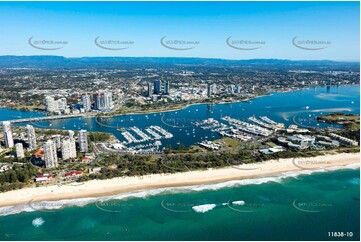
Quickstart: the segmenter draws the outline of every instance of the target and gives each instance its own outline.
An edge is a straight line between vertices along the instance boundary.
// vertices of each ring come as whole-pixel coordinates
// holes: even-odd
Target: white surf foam
[[[195,212],[200,213],[204,213],[209,211],[215,208],[216,206],[216,204],[206,204],[202,205],[194,206],[192,208]]]
[[[242,206],[246,203],[243,201],[233,201],[232,204],[234,205],[238,205]]]
[[[32,225],[35,227],[39,227],[45,223],[45,220],[41,217],[37,218],[36,218],[32,221]]]
[[[227,188],[244,186],[249,185],[256,185],[273,182],[276,183],[280,183],[287,178],[295,178],[301,175],[309,175],[315,173],[347,169],[359,169],[361,164],[353,164],[351,165],[330,167],[313,170],[303,170],[283,173],[278,176],[270,177],[244,179],[212,184],[178,187],[162,188],[150,190],[143,190],[103,197],[93,198],[84,198],[65,200],[38,202],[30,202],[27,204],[13,206],[9,206],[0,208],[0,216],[3,216],[15,214],[23,212],[31,212],[36,211],[61,209],[65,207],[74,206],[82,207],[91,203],[108,201],[109,200],[124,200],[134,198],[144,198],[164,194],[174,194],[205,191],[209,190],[212,191]]]
[[[35,211],[34,209],[30,207],[27,204],[24,204],[20,205],[12,206],[0,207],[0,216],[3,216],[15,214],[23,212],[31,212]]]

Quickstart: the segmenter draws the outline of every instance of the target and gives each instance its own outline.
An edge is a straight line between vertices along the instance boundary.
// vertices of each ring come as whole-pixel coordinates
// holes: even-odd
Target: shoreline
[[[271,96],[271,94],[264,94],[256,96],[250,98],[242,99],[244,100],[227,101],[205,102],[198,102],[187,104],[183,106],[171,108],[166,108],[159,110],[152,109],[150,110],[140,111],[136,112],[132,111],[128,113],[114,113],[110,112],[108,116],[106,112],[102,116],[101,113],[84,113],[83,115],[79,114],[79,117],[86,118],[91,118],[95,117],[104,118],[119,117],[117,116],[133,115],[150,114],[159,113],[163,113],[182,110],[194,105],[221,104],[230,104],[244,102],[248,102],[248,101],[267,96]],[[29,112],[37,112],[45,114],[45,116],[48,116],[46,111],[34,110],[22,110],[21,108],[2,106],[1,109],[6,109],[18,111]],[[68,117],[71,118],[78,118],[76,117]],[[291,90],[294,91],[296,90]]]
[[[192,106],[201,105],[206,105],[210,104],[214,105],[225,104],[230,104],[246,102],[259,98],[273,95],[271,94],[263,94],[251,98],[247,98],[243,100],[228,101],[210,102],[197,102],[188,104],[180,107],[174,108],[168,108],[170,109],[165,108],[164,110],[151,110],[145,111],[133,112],[121,114],[114,114],[107,116],[96,116],[94,117],[105,118],[116,117],[120,116],[133,115],[142,115],[159,113],[159,114],[171,112],[178,111],[185,109]]]
[[[253,97],[244,99],[243,100],[227,101],[205,102],[197,102],[188,104],[180,107],[174,108],[168,108],[170,109],[165,108],[164,110],[148,110],[136,112],[133,111],[128,113],[109,113],[109,115],[105,114],[106,115],[99,115],[99,113],[84,113],[84,114],[79,116],[79,117],[84,118],[111,118],[129,115],[144,115],[158,113],[160,113],[158,114],[170,112],[182,110],[195,105],[203,105],[212,104],[216,105],[221,104],[230,104],[246,102],[252,101],[252,100],[264,97],[271,96],[276,93],[286,93],[298,91],[305,90],[309,89],[313,87],[326,87],[324,86],[306,86],[308,87],[293,89],[294,90],[282,91],[274,91],[274,92],[257,95]],[[14,110],[28,112],[37,112],[44,113],[47,117],[47,113],[42,111],[34,110],[29,110],[25,111],[18,108],[2,106],[1,108],[5,108],[10,110]],[[347,84],[349,85],[339,85],[342,86],[359,86],[359,84],[355,84],[353,85]],[[71,118],[73,117],[68,117]]]
[[[156,109],[134,112],[134,111],[127,113],[111,113],[110,111],[109,115],[106,115],[108,114],[96,116],[100,113],[87,113],[79,117],[86,118],[98,118],[96,117],[103,118],[110,118],[129,115],[136,115],[160,113],[164,113],[182,110],[195,105],[206,105],[211,104],[215,105],[222,104],[226,104],[243,103],[247,102],[263,97],[272,96],[274,92],[275,93],[283,93],[304,90],[312,87],[310,85],[309,87],[297,89],[286,91],[277,91],[270,93],[261,94],[250,98],[246,98],[242,100],[228,101],[224,101],[220,100],[215,102],[198,102],[187,104],[183,106],[175,108],[166,108],[163,110],[154,110]],[[46,112],[45,111],[33,110],[21,110],[20,108],[8,107],[4,107],[6,106],[0,108],[6,108],[10,110],[14,110],[28,112],[37,112],[44,113],[46,117],[47,116],[48,116]],[[353,86],[351,85],[343,85],[346,86]],[[73,117],[68,117],[71,118]]]
[[[83,118],[81,119],[96,118],[94,119],[101,118],[113,118],[125,116],[136,115],[160,114],[163,114],[182,110],[192,106],[201,105],[206,105],[210,104],[217,105],[225,104],[246,103],[252,100],[259,98],[268,96],[272,96],[272,94],[263,94],[251,98],[247,98],[243,100],[228,101],[210,102],[198,102],[189,104],[179,107],[160,110],[149,110],[136,112],[122,113],[124,114],[118,113],[110,113],[108,116],[106,113],[102,115],[99,115],[99,113],[91,113],[93,112],[87,113],[79,114],[79,116],[73,117],[67,117],[62,119],[64,119]],[[42,111],[34,110],[23,110],[16,108],[4,107],[0,107],[0,108],[5,109],[18,111],[25,112],[36,112],[44,114],[44,117],[48,116],[46,112]],[[48,127],[37,127],[40,129],[48,129]],[[36,124],[30,121],[29,123],[35,126]]]
[[[152,174],[139,177],[122,177],[103,180],[92,180],[78,184],[74,183],[67,185],[52,185],[46,186],[25,188],[17,190],[0,193],[0,207],[14,206],[34,202],[54,201],[78,199],[83,198],[97,198],[123,194],[131,192],[135,192],[165,188],[173,188],[200,185],[208,185],[232,181],[236,181],[255,178],[264,178],[291,172],[298,172],[301,174],[309,174],[320,169],[336,167],[339,169],[346,166],[360,164],[360,153],[340,153],[340,154],[321,156],[306,158],[293,158],[265,161],[260,163],[246,164],[224,168],[174,173],[160,174]]]

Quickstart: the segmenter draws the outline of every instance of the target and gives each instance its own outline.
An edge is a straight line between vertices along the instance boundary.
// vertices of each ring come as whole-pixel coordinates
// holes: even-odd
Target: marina
[[[248,119],[253,122],[254,122],[260,125],[249,123],[236,119],[227,116],[220,119],[226,122],[229,124],[222,123],[212,118],[207,119],[203,121],[194,123],[194,125],[203,129],[218,133],[219,135],[234,138],[243,141],[247,141],[253,138],[262,136],[266,136],[272,135],[273,131],[278,130],[278,127],[284,127],[284,124],[267,124],[260,121],[254,117],[249,117]],[[275,123],[275,122],[268,118],[267,119],[269,120]],[[264,126],[262,127],[258,125]]]
[[[285,129],[286,133],[299,132],[307,133],[310,127],[319,129],[327,127],[336,129],[338,125],[317,122],[317,116],[333,112],[359,113],[359,86],[339,86],[328,89],[324,87],[318,87],[286,93],[274,93],[270,96],[256,98],[250,103],[241,102],[217,104],[199,104],[175,111],[164,112],[157,114],[135,114],[110,117],[80,117],[64,119],[54,119],[31,122],[35,127],[49,129],[75,130],[82,129],[95,132],[110,132],[121,142],[123,142],[129,147],[149,144],[153,146],[155,141],[161,141],[160,150],[168,146],[177,147],[181,144],[187,147],[198,144],[199,142],[216,140],[224,137],[228,137],[243,141],[248,141],[265,137],[270,137],[273,133]],[[25,111],[0,109],[0,121],[21,118],[23,119],[45,115],[45,113]],[[330,94],[336,100],[331,102],[323,97]],[[27,123],[17,123],[13,125],[25,126]],[[291,100],[287,105],[284,100]],[[309,100],[313,100],[311,106]]]
[[[121,133],[125,140],[122,144],[127,145],[122,147],[125,153],[140,154],[159,154],[163,152],[164,146],[161,150],[162,144],[160,140],[165,139],[169,139],[173,137],[173,134],[162,128],[158,126],[150,126],[146,128],[144,132],[139,128],[135,126],[128,128],[128,130]],[[134,136],[141,137],[139,139]],[[147,131],[148,134],[144,133]]]

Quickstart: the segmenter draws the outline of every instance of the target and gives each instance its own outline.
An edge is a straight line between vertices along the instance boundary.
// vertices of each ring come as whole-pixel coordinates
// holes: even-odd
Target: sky
[[[302,60],[321,60],[360,61],[360,23],[359,2],[0,2],[0,55],[57,55],[69,57],[98,56],[159,57],[193,57],[235,59],[249,59],[264,58]]]

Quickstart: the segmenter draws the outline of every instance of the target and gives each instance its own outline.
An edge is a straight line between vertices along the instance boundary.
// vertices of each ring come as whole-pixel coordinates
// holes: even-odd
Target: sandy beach
[[[29,202],[48,201],[53,201],[69,199],[96,197],[107,196],[134,191],[170,187],[175,187],[214,183],[251,178],[255,178],[279,175],[286,172],[309,171],[322,168],[343,166],[360,163],[360,153],[343,153],[339,154],[306,158],[272,160],[259,163],[235,166],[217,169],[211,169],[200,171],[183,172],[174,174],[161,174],[149,175],[141,177],[132,177],[116,178],[105,180],[92,180],[81,184],[65,185],[60,186],[54,185],[26,188],[18,190],[0,193],[0,207],[24,204]]]

